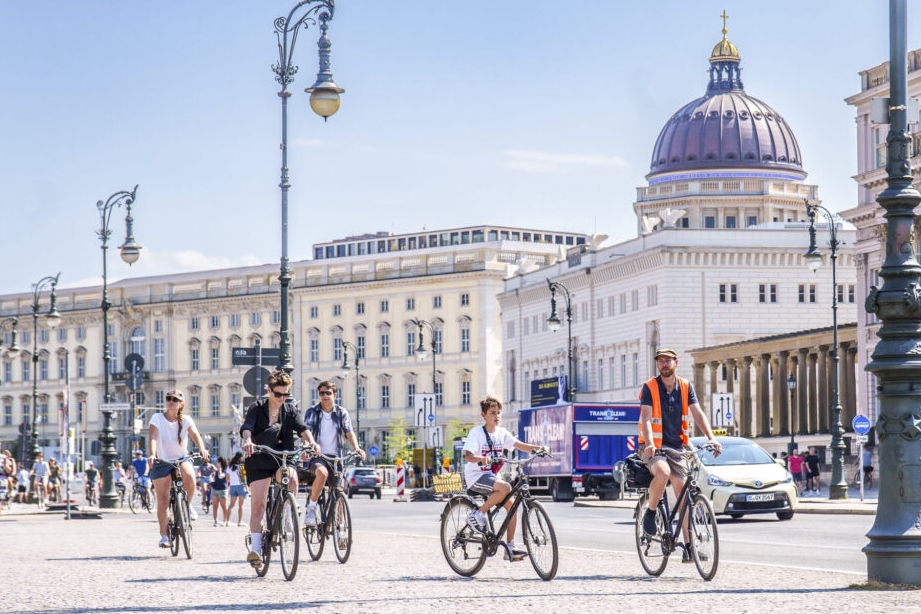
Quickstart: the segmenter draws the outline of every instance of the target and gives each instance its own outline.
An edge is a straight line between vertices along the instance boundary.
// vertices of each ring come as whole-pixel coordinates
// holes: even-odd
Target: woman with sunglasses
[[[171,463],[188,456],[188,442],[190,437],[198,447],[205,463],[209,461],[209,453],[192,418],[183,414],[185,405],[183,392],[173,389],[166,393],[166,408],[164,412],[153,414],[149,424],[148,451],[149,475],[153,483],[157,501],[157,515],[161,536],[159,544],[161,548],[169,548],[169,539],[167,535],[169,494],[171,483]],[[194,468],[190,461],[185,461],[180,466],[184,488],[190,501],[195,493],[196,484]],[[197,519],[197,512],[190,506],[190,516],[193,521]]]
[[[254,567],[261,567],[262,537],[262,526],[271,478],[281,479],[281,471],[275,458],[266,454],[254,454],[254,446],[258,444],[278,450],[294,450],[294,433],[298,434],[306,445],[315,445],[313,436],[301,417],[296,401],[291,397],[292,378],[283,370],[277,369],[269,376],[267,397],[254,403],[248,408],[240,430],[244,455],[247,457],[244,464],[247,482],[250,488],[251,502],[250,516],[251,548],[246,560]],[[293,466],[288,465],[289,488],[296,493],[298,488],[297,473]]]

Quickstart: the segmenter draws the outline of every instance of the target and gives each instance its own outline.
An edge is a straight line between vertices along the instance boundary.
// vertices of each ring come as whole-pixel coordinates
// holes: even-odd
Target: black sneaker
[[[647,509],[644,514],[642,523],[644,531],[650,535],[654,535],[657,533],[656,518],[656,512],[651,510]]]
[[[682,563],[688,563],[692,562],[692,558],[690,550],[690,546],[687,544],[679,544],[679,548],[681,549],[682,553]]]

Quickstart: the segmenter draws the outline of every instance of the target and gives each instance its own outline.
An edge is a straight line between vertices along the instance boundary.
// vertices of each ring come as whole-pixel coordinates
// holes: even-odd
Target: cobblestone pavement
[[[673,560],[658,580],[644,575],[636,556],[599,551],[562,548],[558,576],[550,582],[539,581],[527,560],[510,564],[493,557],[475,579],[457,577],[443,560],[437,535],[410,537],[357,530],[350,560],[344,565],[337,564],[329,543],[320,562],[309,562],[302,542],[300,567],[294,582],[285,582],[276,559],[265,578],[258,578],[244,560],[244,527],[213,527],[203,514],[194,527],[195,559],[174,558],[156,547],[157,529],[153,516],[109,512],[100,519],[64,519],[60,513],[0,515],[0,537],[3,547],[3,588],[0,612],[48,614],[146,612],[156,613],[286,612],[470,612],[496,608],[506,611],[590,612],[639,610],[654,607],[659,611],[733,613],[762,612],[890,612],[897,608],[919,608],[921,591],[871,591],[848,588],[866,581],[863,576],[723,562],[713,582],[702,582],[693,566]]]

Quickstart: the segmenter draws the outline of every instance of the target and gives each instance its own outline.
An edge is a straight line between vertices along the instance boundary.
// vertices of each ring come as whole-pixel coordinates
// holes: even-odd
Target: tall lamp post
[[[9,324],[11,327],[11,341],[10,345],[6,350],[7,355],[11,358],[15,358],[21,351],[17,338],[18,318],[14,317],[9,317],[0,321],[0,333]],[[0,338],[0,346],[2,346],[2,338]]]
[[[355,357],[355,364],[356,378],[355,389],[356,403],[355,407],[356,425],[356,430],[358,434],[359,444],[362,444],[362,436],[360,424],[361,397],[360,390],[360,377],[359,373],[360,365],[360,354],[357,346],[349,341],[343,340],[343,355],[342,374],[343,378],[347,377],[351,369],[348,352],[350,348],[354,351]]]
[[[790,439],[788,446],[788,455],[792,455],[796,447],[794,436],[795,431],[794,422],[795,416],[796,416],[794,407],[795,401],[796,378],[791,373],[786,382],[790,395],[789,423]]]
[[[40,294],[46,288],[50,289],[50,306],[45,318],[49,328],[54,329],[59,325],[61,317],[57,310],[55,289],[59,279],[60,273],[55,276],[46,276],[33,285],[33,300],[31,308],[33,319],[33,341],[32,368],[33,374],[31,431],[32,445],[30,455],[30,461],[34,464],[36,457],[41,451],[38,441],[37,419],[38,409],[38,372],[39,368],[38,345],[38,324],[40,305]]]
[[[916,217],[914,212],[921,199],[921,194],[914,188],[910,158],[911,136],[908,131],[907,82],[907,1],[889,0],[890,47],[887,154],[887,187],[876,197],[887,221],[885,242],[880,245],[885,258],[879,272],[883,287],[872,286],[865,304],[867,312],[876,314],[881,322],[877,342],[867,369],[876,376],[879,413],[875,426],[879,442],[879,485],[878,508],[873,527],[867,534],[871,542],[863,549],[867,557],[868,579],[893,584],[921,585],[921,533],[918,529],[918,519],[921,515],[921,497],[917,495],[921,477],[921,468],[917,460],[921,455],[921,388],[916,384],[921,378],[921,267],[917,259],[914,226]]]
[[[133,236],[133,219],[131,215],[131,206],[135,203],[137,184],[132,191],[117,191],[104,201],[100,200],[96,204],[100,217],[101,228],[96,233],[101,242],[103,270],[103,285],[101,307],[103,315],[103,340],[104,384],[104,405],[112,402],[110,390],[110,363],[111,357],[109,341],[108,312],[111,305],[108,300],[107,289],[107,257],[108,241],[111,236],[110,222],[113,211],[120,206],[126,207],[126,238],[120,249],[121,260],[131,265],[139,259],[141,246],[137,244]],[[103,417],[103,429],[99,436],[102,446],[101,452],[102,460],[102,489],[100,499],[100,508],[116,508],[117,496],[113,473],[117,452],[114,445],[116,438],[112,428],[112,411],[105,407],[102,411]]]
[[[827,219],[830,238],[829,242],[832,278],[832,319],[833,338],[832,349],[833,377],[832,396],[834,404],[833,409],[833,421],[831,426],[832,472],[829,488],[829,499],[847,499],[847,486],[844,476],[844,456],[845,446],[843,440],[844,430],[841,420],[842,407],[840,403],[839,380],[838,326],[837,321],[838,295],[836,272],[837,249],[840,244],[838,239],[834,215],[827,208],[807,201],[806,206],[810,221],[809,233],[810,237],[809,251],[804,256],[809,268],[815,272],[822,265],[822,255],[816,244],[815,218],[819,212]]]
[[[551,294],[551,313],[547,321],[551,331],[555,332],[559,330],[561,326],[561,321],[557,311],[556,294],[558,291],[562,295],[565,301],[565,315],[568,329],[567,332],[567,377],[566,396],[565,400],[570,403],[576,401],[576,388],[573,384],[573,374],[574,370],[572,346],[572,320],[571,297],[569,289],[560,282],[554,282],[548,279],[548,284]]]
[[[321,35],[318,41],[319,69],[316,82],[304,90],[310,93],[310,105],[314,112],[325,119],[337,112],[340,105],[339,94],[345,91],[333,82],[330,66],[330,53],[331,43],[326,33],[328,23],[334,16],[334,0],[301,0],[289,13],[287,17],[278,17],[274,24],[278,44],[279,62],[271,67],[275,74],[275,80],[282,86],[277,95],[281,98],[282,122],[282,139],[281,144],[282,160],[279,186],[281,190],[281,255],[279,280],[281,293],[280,326],[280,367],[290,374],[293,370],[290,348],[288,322],[288,289],[291,279],[288,257],[288,191],[290,187],[287,156],[287,99],[292,95],[287,86],[293,81],[298,68],[292,61],[294,48],[299,30],[319,21]]]
[[[418,327],[419,335],[419,343],[416,352],[420,361],[425,361],[428,355],[428,351],[425,346],[424,339],[424,328],[428,328],[431,334],[431,340],[430,344],[432,359],[432,392],[434,399],[434,407],[438,406],[436,355],[439,351],[439,344],[436,338],[436,329],[433,323],[426,320],[417,318],[410,321]],[[423,440],[424,458],[427,460],[426,450],[429,439],[423,435]],[[440,459],[432,458],[436,473],[438,470]],[[424,467],[423,476],[428,467]],[[433,456],[438,451],[433,449]]]

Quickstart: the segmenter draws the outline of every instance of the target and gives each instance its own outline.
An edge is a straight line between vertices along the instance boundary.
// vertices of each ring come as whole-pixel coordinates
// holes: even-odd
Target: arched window
[[[146,358],[146,331],[141,327],[135,327],[131,332],[129,339],[129,345],[130,353],[134,353],[138,354],[144,358]]]

